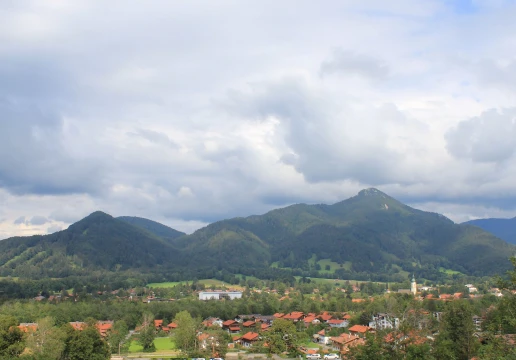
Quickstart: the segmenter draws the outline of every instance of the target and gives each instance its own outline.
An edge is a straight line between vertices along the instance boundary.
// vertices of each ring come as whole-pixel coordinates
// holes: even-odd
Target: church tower
[[[416,295],[417,291],[417,286],[414,274],[413,275],[411,282],[411,293],[414,295]]]

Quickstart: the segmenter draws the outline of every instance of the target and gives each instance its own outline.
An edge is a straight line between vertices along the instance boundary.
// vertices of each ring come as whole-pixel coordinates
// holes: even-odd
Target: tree
[[[436,340],[436,344],[435,351],[442,356],[448,356],[453,355],[452,359],[461,360],[468,360],[475,354],[478,347],[478,342],[473,335],[475,331],[475,327],[472,320],[473,313],[470,305],[465,301],[453,301],[448,304],[442,316],[439,335]]]
[[[197,333],[198,325],[196,320],[192,318],[192,317],[188,311],[184,310],[176,314],[174,321],[177,325],[177,328],[174,333],[175,342],[179,349],[180,349],[187,353],[196,350],[197,340]]]
[[[64,358],[68,360],[104,360],[110,358],[110,352],[107,343],[103,340],[95,327],[91,326],[88,326],[81,331],[77,330],[72,330],[72,332],[68,332],[69,336],[66,342],[64,353]]]
[[[65,331],[55,326],[55,320],[51,317],[46,317],[37,321],[38,326],[36,331],[27,335],[26,345],[30,352],[38,357],[45,359],[60,359],[64,351],[66,335]]]
[[[128,350],[128,344],[125,340],[129,332],[128,326],[125,321],[121,320],[115,322],[113,326],[108,335],[108,345],[109,343],[111,353],[117,353],[124,352]]]
[[[146,314],[144,315],[142,323],[140,332],[139,333],[138,342],[143,348],[143,352],[154,352],[155,350],[154,340],[156,336],[155,332],[154,321],[153,323],[154,318],[152,314]]]
[[[25,345],[23,339],[23,335],[19,328],[17,327],[18,323],[14,317],[5,315],[0,315],[0,359],[12,359],[16,358],[21,354],[24,349]]]
[[[264,340],[268,345],[269,353],[274,354],[279,354],[284,352],[288,352],[290,356],[294,356],[298,354],[299,340],[301,336],[297,331],[294,324],[288,320],[280,319],[276,319],[273,323],[268,332],[264,336]]]

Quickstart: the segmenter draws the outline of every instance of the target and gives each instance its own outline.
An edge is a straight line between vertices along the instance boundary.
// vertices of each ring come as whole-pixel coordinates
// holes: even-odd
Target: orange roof
[[[231,326],[228,328],[232,331],[239,331],[240,329],[240,327],[238,326]]]
[[[282,317],[285,319],[297,320],[301,319],[304,315],[304,313],[302,312],[292,312]]]
[[[163,320],[154,320],[154,326],[157,327],[161,327],[163,324]]]
[[[82,322],[72,322],[68,323],[75,329],[73,330],[84,330],[82,329],[86,328],[86,323]]]
[[[320,331],[317,333],[322,336],[325,336],[325,330],[324,329]]]
[[[284,313],[275,313],[273,316],[276,318],[282,318],[284,315]]]
[[[241,337],[239,336],[235,336],[231,339],[233,339],[233,341],[237,341],[240,340]]]
[[[360,303],[365,301],[365,299],[352,299],[352,302],[355,303]]]
[[[344,334],[339,335],[341,336],[335,337],[330,337],[331,341],[341,344],[344,344],[350,341],[356,340],[358,338],[354,335]]]
[[[368,326],[359,325],[355,325],[350,328],[349,329],[350,332],[353,332],[364,333],[371,330],[372,329]]]
[[[22,331],[28,333],[30,330],[30,332],[34,332],[37,330],[38,326],[38,324],[36,323],[22,323],[17,327]]]
[[[305,323],[309,323],[313,322],[316,319],[315,316],[309,316],[305,318],[304,321]]]
[[[171,329],[173,329],[177,328],[177,324],[173,322],[167,325],[167,327]]]
[[[228,320],[223,322],[223,326],[229,326],[237,322],[233,320]]]
[[[210,335],[206,333],[203,333],[199,335],[198,338],[198,339],[202,341],[203,340],[205,340],[209,338],[210,336]]]
[[[351,315],[347,314],[343,316],[343,319],[348,320],[352,319],[351,318]]]
[[[332,320],[328,320],[327,323],[330,324],[341,324],[345,321],[344,320],[330,319]]]
[[[260,334],[252,332],[247,332],[249,333],[244,334],[241,339],[243,340],[252,341],[257,340]]]
[[[331,319],[332,317],[332,315],[326,313],[322,313],[324,314],[320,315],[320,319],[324,321],[327,321]]]
[[[261,330],[265,330],[269,328],[270,326],[267,324],[261,324]]]
[[[247,321],[242,324],[245,327],[250,327],[255,325],[255,322],[253,321]]]

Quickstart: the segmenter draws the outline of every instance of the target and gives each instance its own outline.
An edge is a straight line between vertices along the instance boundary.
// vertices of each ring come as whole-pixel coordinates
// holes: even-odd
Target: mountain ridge
[[[501,239],[507,242],[512,244],[516,244],[516,217],[512,218],[489,218],[472,220],[462,223],[475,226],[480,228],[486,231],[491,233]]]
[[[252,271],[272,271],[276,268],[289,270],[292,274],[316,277],[324,273],[316,261],[326,259],[341,266],[326,275],[346,279],[372,279],[387,281],[403,281],[407,273],[416,273],[418,277],[435,280],[443,276],[441,269],[448,269],[475,276],[492,275],[510,269],[508,254],[514,253],[516,248],[477,227],[465,224],[457,224],[442,215],[415,209],[374,188],[361,190],[353,197],[330,205],[322,204],[313,205],[297,204],[272,210],[262,215],[254,215],[223,220],[210,224],[188,235],[148,219],[133,217],[116,218],[102,212],[95,212],[64,230],[55,234],[24,238],[11,238],[0,242],[0,276],[39,276],[60,277],[83,273],[97,269],[113,272],[128,270],[181,273],[185,270],[222,271],[252,275]]]

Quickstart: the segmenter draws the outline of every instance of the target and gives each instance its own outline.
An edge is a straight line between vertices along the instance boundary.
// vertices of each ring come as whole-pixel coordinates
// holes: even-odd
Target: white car
[[[334,353],[329,353],[331,354],[326,354],[324,355],[324,359],[331,360],[336,360],[341,358],[336,354]]]
[[[315,354],[307,354],[306,357],[308,359],[314,360],[317,359],[321,359],[321,355],[317,353]]]

